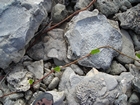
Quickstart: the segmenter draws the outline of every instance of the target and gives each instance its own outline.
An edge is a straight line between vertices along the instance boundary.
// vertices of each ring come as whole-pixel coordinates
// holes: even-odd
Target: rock
[[[52,21],[55,23],[57,23],[61,21],[65,18],[66,18],[67,14],[67,11],[65,5],[61,4],[57,3],[59,4],[57,4],[53,7],[51,12],[52,14],[51,13],[52,19]]]
[[[39,79],[43,77],[44,69],[44,65],[43,60],[39,60],[41,61],[36,61],[27,66],[28,70],[34,74],[37,79]]]
[[[96,10],[92,12],[86,11],[80,12],[77,16],[73,17],[73,18],[69,24],[68,24],[66,32],[65,31],[65,36],[67,40],[69,46],[68,47],[68,52],[67,57],[70,59],[76,59],[85,55],[91,52],[91,50],[95,49],[102,46],[111,46],[119,51],[121,48],[122,39],[121,41],[121,35],[118,29],[114,28],[116,26],[112,27],[112,24],[108,21],[104,15],[98,15],[98,11]],[[80,65],[88,67],[92,67],[101,68],[105,70],[106,69],[109,67],[113,58],[113,57],[117,56],[117,53],[113,50],[105,48],[102,48],[99,54],[93,55],[89,57],[79,61],[78,62]],[[98,28],[99,27],[101,28]]]
[[[65,92],[63,91],[59,92],[53,91],[46,91],[49,93],[53,95],[54,104],[52,105],[62,105],[63,101],[65,98]]]
[[[134,58],[135,58],[135,52],[133,42],[128,32],[124,30],[121,30],[123,42],[122,49],[121,53],[126,54],[126,55],[131,57]],[[116,57],[119,62],[124,63],[133,63],[134,61],[134,60],[125,56],[120,54],[118,57]]]
[[[34,83],[33,88],[35,91],[39,90],[40,86],[40,82],[39,82],[35,84]],[[35,81],[37,81],[36,79]]]
[[[48,60],[52,58],[58,59],[58,60],[62,61],[66,59],[66,46],[65,41],[63,36],[64,32],[62,29],[54,29],[48,32],[48,36],[45,36],[44,41],[45,42],[41,42],[33,46],[28,52],[29,56],[34,59],[37,60],[43,59],[44,60]]]
[[[43,79],[43,82],[45,85],[49,85],[53,79],[54,78],[54,74],[53,73],[49,75]],[[44,75],[44,76],[48,74],[50,71],[49,69]]]
[[[114,75],[118,75],[122,73],[122,72],[126,72],[127,71],[123,65],[115,61],[113,61],[111,65],[111,66],[108,71],[109,71],[110,74]]]
[[[140,3],[140,0],[127,0],[131,3]]]
[[[0,42],[1,40],[0,49],[0,63],[0,67],[4,69],[8,67],[9,64],[13,61],[16,63],[20,61],[20,59],[24,56],[25,52],[25,47],[34,36],[35,33],[38,29],[43,20],[47,18],[47,12],[50,10],[51,6],[51,0],[43,0],[45,1],[39,0],[36,2],[37,1],[25,0],[27,1],[19,0],[18,1],[12,0],[9,1],[7,0],[3,1],[0,1],[0,4],[4,6],[0,7],[0,23],[1,21],[0,30]]]
[[[5,97],[3,101],[3,105],[25,105],[25,101],[23,100],[24,94],[22,93],[16,93],[9,95]]]
[[[127,97],[124,93],[123,95],[120,95],[116,101],[115,99],[115,104],[113,105],[128,105],[127,102]]]
[[[133,93],[129,99],[129,103],[132,105],[132,104],[136,104],[140,101],[136,93]]]
[[[126,29],[130,29],[134,31],[135,32],[137,33],[135,34],[140,34],[140,24],[139,20],[140,22],[139,13],[140,15],[139,7],[140,9],[140,4],[136,5],[136,6],[129,9],[125,12],[116,14],[114,18],[116,18],[116,20],[119,20],[121,24],[119,25],[123,28]]]
[[[62,76],[59,84],[59,89],[58,87],[59,91],[62,91],[68,88],[72,88],[73,86],[74,85],[75,85],[79,82],[81,78],[77,79],[79,78],[75,77],[74,76],[73,81],[75,81],[75,83],[70,83],[68,82],[71,76],[72,78],[75,74],[73,70],[69,67],[67,67],[64,72]],[[71,81],[72,81],[72,80],[71,79]],[[64,86],[64,84],[65,84],[65,85]]]
[[[48,88],[51,89],[55,89],[56,87],[59,83],[59,79],[60,78],[57,77],[53,78],[53,79],[49,85]]]
[[[126,8],[126,9],[131,7],[131,3],[127,0],[115,0],[111,1],[105,0],[97,0],[94,5],[95,5],[98,10],[102,12],[100,13],[102,13],[107,16],[112,15],[113,15],[118,12],[121,7],[122,9],[122,6]]]
[[[14,105],[26,105],[25,101],[23,99],[20,99],[16,100]]]
[[[128,74],[127,72],[122,74],[120,75],[122,76],[112,76],[108,74],[103,73],[98,71],[94,68],[87,73],[86,76],[80,76],[75,74],[71,68],[67,67],[62,76],[59,86],[59,90],[61,91],[61,90],[65,91],[66,95],[66,99],[68,102],[68,104],[76,105],[80,104],[81,105],[113,105],[113,104],[116,100],[116,103],[121,102],[121,99],[123,103],[118,105],[123,105],[127,99],[127,96],[124,94],[127,94],[127,91],[132,89],[131,86],[131,81],[132,81],[134,77],[130,72]]]
[[[7,80],[10,85],[12,85],[12,87],[13,87],[15,91],[27,91],[30,87],[29,79],[32,78],[33,78],[33,74],[30,72],[29,72],[21,66],[15,66],[17,67],[13,67],[15,68],[11,71],[7,77]]]
[[[134,45],[136,51],[140,50],[140,36],[139,35],[134,33],[135,32],[129,31],[129,35],[130,34],[133,41]]]
[[[84,73],[82,69],[76,65],[74,64],[72,64],[71,67],[73,71],[77,74],[82,75],[84,75]]]
[[[31,90],[29,90],[25,92],[25,98],[27,102],[31,97],[32,97],[33,93]]]
[[[134,78],[134,76],[129,72],[122,72],[120,76],[119,75],[119,79],[117,79],[119,83],[120,89],[122,92],[122,93],[127,95],[127,97],[131,97],[130,96],[132,92],[131,93],[132,89],[132,82]]]
[[[33,103],[38,96],[44,92],[40,91],[36,91],[32,96],[28,102],[27,100],[27,105],[33,105]]]
[[[74,7],[75,12],[77,10],[83,9],[83,8],[87,7],[92,0],[85,0],[87,1],[83,0],[78,0],[76,3],[76,5]],[[89,10],[93,9],[93,6],[92,6],[87,9]]]
[[[136,91],[140,93],[140,78],[135,78],[133,81],[134,87]]]

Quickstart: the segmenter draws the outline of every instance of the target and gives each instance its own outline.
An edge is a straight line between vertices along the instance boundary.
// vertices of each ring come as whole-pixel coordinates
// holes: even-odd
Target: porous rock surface
[[[115,100],[115,105],[123,105],[118,103],[122,101],[120,100],[123,99],[127,100],[127,95],[125,94],[129,91],[131,91],[132,79],[133,81],[134,77],[130,72],[128,73],[126,72],[120,75],[119,77],[115,76],[111,76],[111,75],[100,72],[99,72],[94,68],[87,73],[86,76],[79,76],[74,73],[71,68],[68,67],[63,74],[62,78],[59,85],[59,90],[62,91],[62,90],[65,91],[67,100],[68,100],[69,105],[73,104],[74,105],[79,105],[77,102],[81,103],[79,104],[82,105],[109,105],[109,104],[113,105],[113,104]],[[125,105],[127,105],[127,101],[126,103]],[[123,98],[120,97],[124,96],[123,97]],[[128,78],[130,79],[127,79]]]
[[[112,15],[118,12],[120,8],[121,9],[124,10],[122,11],[129,9],[127,8],[131,8],[132,7],[130,2],[127,0],[97,0],[94,5],[95,5],[96,8],[102,12],[100,13],[102,13],[107,16]]]
[[[116,14],[115,18],[121,22],[120,26],[125,29],[130,29],[137,33],[138,34],[140,34],[140,17],[139,19],[140,15],[140,4],[137,4],[137,5],[129,9],[125,12]]]
[[[73,17],[72,21],[68,24],[66,32],[65,31],[65,36],[67,39],[69,47],[67,57],[70,59],[76,59],[83,56],[87,54],[92,50],[102,46],[111,46],[116,49],[119,50],[121,50],[122,38],[120,33],[118,29],[113,27],[113,26],[109,20],[103,15],[98,15],[98,12],[95,10],[94,12],[84,11],[79,13],[77,16]],[[81,65],[88,67],[93,67],[105,69],[109,67],[114,56],[115,57],[117,55],[115,51],[110,49],[102,48],[99,54],[94,55],[79,61],[77,62]]]
[[[2,68],[6,68],[12,61],[17,62],[24,56],[25,52],[25,47],[28,43],[34,36],[35,33],[38,29],[43,20],[47,18],[47,12],[50,10],[51,6],[51,0],[39,0],[35,1],[29,0],[24,1],[22,0],[2,0],[0,3],[2,5],[0,8],[0,49],[0,67]]]

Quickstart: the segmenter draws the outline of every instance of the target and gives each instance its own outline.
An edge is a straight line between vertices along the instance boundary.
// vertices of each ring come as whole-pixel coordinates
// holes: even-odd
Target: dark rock
[[[140,34],[140,17],[139,19],[140,14],[139,7],[140,9],[140,4],[136,5],[136,6],[129,9],[125,12],[116,14],[115,17],[115,18],[121,22],[120,26],[125,29],[130,29],[134,31],[135,32],[137,33],[135,34]]]
[[[100,12],[107,16],[112,15],[113,15],[119,11],[119,9],[123,8],[127,8],[126,9],[131,7],[131,3],[127,0],[97,0],[95,3],[96,8],[100,11],[102,11]]]

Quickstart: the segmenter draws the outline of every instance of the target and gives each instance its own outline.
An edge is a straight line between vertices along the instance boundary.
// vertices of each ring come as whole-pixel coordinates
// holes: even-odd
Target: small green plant
[[[140,60],[140,54],[138,53],[136,53],[136,55]]]
[[[61,69],[60,66],[58,66],[54,68],[55,73],[56,72],[60,72]]]
[[[90,54],[93,55],[99,53],[101,51],[99,49],[95,49],[91,51]]]
[[[31,86],[34,82],[34,80],[33,79],[29,79],[29,83]]]

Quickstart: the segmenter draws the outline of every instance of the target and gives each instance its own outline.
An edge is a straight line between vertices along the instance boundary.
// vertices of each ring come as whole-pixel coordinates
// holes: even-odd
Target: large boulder
[[[98,13],[96,10],[93,12],[85,11],[81,12],[71,20],[72,21],[68,24],[67,29],[65,33],[65,36],[67,40],[69,46],[68,47],[68,52],[67,57],[70,59],[76,59],[85,55],[89,53],[90,51],[99,47],[106,46],[111,46],[116,49],[119,50],[121,49],[122,42],[122,38],[120,33],[115,22],[113,21],[110,22],[104,15],[98,15]],[[90,67],[94,67],[98,68],[107,69],[110,65],[112,60],[117,54],[114,50],[110,49],[102,48],[99,54],[93,55],[77,62],[83,66]]]
[[[21,0],[4,0],[0,1],[0,43],[1,41],[0,48],[0,67],[2,68],[6,68],[12,61],[17,62],[22,58],[25,52],[25,48],[24,48],[34,36],[34,34],[38,29],[43,20],[47,18],[47,11],[49,11],[51,7],[51,0],[40,0],[36,1],[28,0],[25,1]]]

